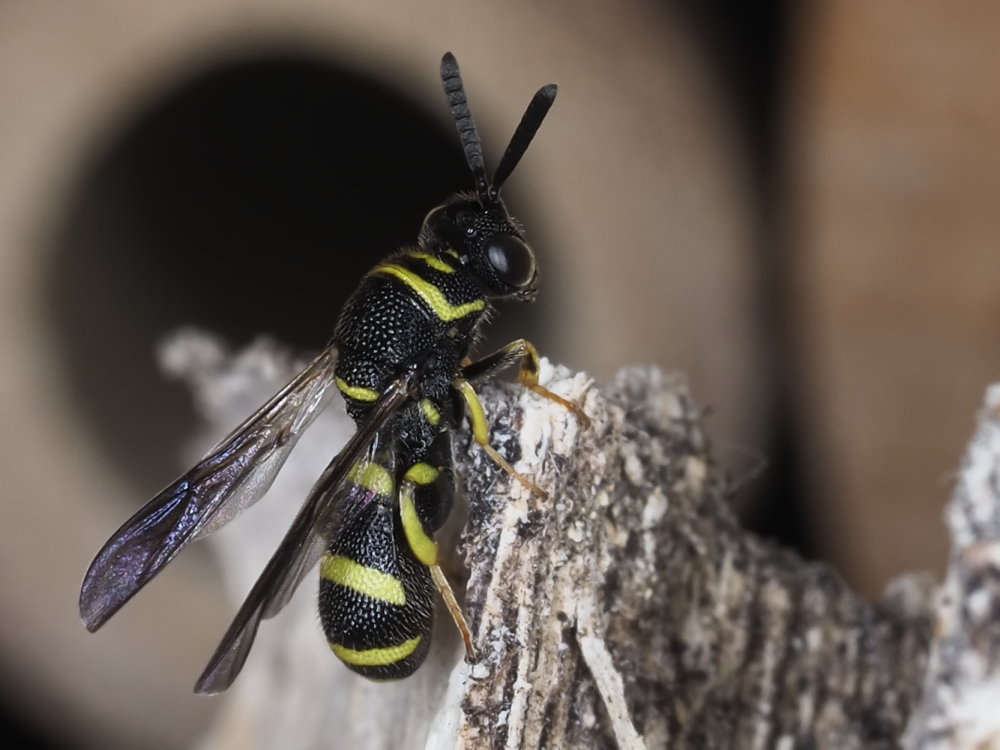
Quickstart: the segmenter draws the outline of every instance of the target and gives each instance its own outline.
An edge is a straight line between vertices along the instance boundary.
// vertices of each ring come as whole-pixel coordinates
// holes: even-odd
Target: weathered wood
[[[684,380],[650,368],[625,370],[604,387],[546,363],[541,376],[547,387],[584,407],[591,423],[513,383],[483,388],[493,445],[546,493],[545,497],[504,473],[462,431],[455,444],[469,506],[451,565],[456,581],[468,570],[464,607],[478,649],[475,664],[466,664],[450,621],[439,616],[431,656],[415,676],[396,684],[372,684],[345,671],[326,651],[309,596],[299,595],[276,623],[267,624],[205,747],[526,748],[624,747],[853,748],[896,747],[909,720],[911,746],[920,747],[940,728],[947,690],[966,661],[953,661],[956,649],[982,653],[977,675],[996,674],[997,549],[968,529],[985,529],[997,539],[997,473],[962,483],[951,515],[958,548],[954,562],[971,572],[949,578],[952,618],[927,669],[931,637],[928,588],[919,578],[900,580],[879,604],[862,601],[826,566],[807,562],[742,530],[728,504],[726,479],[715,464]],[[173,362],[201,389],[203,408],[219,435],[242,417],[248,394],[261,401],[290,370],[286,356],[263,343],[232,359],[203,355],[211,341],[189,337],[173,344]],[[274,511],[257,508],[216,542],[235,593],[245,591],[284,529]],[[323,442],[303,441],[266,504],[290,517],[331,451],[332,434],[350,431],[343,414],[332,413],[315,424]],[[964,486],[992,491],[973,515]],[[982,434],[975,444],[998,463],[1000,450]],[[981,430],[999,434],[995,404]],[[263,389],[254,385],[265,371],[271,375]],[[964,599],[974,580],[979,599]]]
[[[477,503],[465,536],[465,555],[471,574],[466,606],[483,649],[477,667],[483,678],[469,682],[463,705],[465,715],[460,737],[473,747],[728,747],[757,748],[817,746],[836,748],[893,746],[905,725],[923,673],[928,633],[924,618],[906,619],[856,596],[829,570],[760,541],[740,528],[727,501],[725,479],[714,465],[700,427],[699,414],[682,380],[647,369],[624,370],[611,385],[590,391],[584,405],[594,424],[583,431],[573,417],[511,387],[501,387],[492,412],[501,441],[520,446],[520,468],[551,494],[545,501],[504,478],[473,452],[468,486]],[[583,387],[559,372],[555,389],[578,399]],[[506,727],[497,725],[500,714],[509,717]]]
[[[951,538],[951,553],[946,579],[937,599],[935,629],[936,633],[921,700],[906,732],[905,743],[910,748],[968,748],[987,750],[1000,748],[1000,384],[988,388],[976,431],[967,450],[946,515]]]

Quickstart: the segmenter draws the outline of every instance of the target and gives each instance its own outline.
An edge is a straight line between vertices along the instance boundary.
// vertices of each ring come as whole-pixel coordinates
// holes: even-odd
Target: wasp
[[[441,61],[441,80],[474,183],[474,191],[457,193],[427,214],[415,246],[397,251],[370,270],[342,309],[330,345],[266,404],[222,440],[205,458],[150,500],[118,529],[100,550],[85,575],[79,601],[82,622],[95,632],[191,542],[218,528],[263,497],[299,438],[337,391],[358,428],[316,481],[292,524],[249,593],[196,684],[196,693],[215,693],[229,688],[243,667],[261,621],[281,611],[307,572],[320,563],[319,613],[330,648],[348,668],[370,679],[406,678],[422,664],[430,644],[435,591],[440,593],[464,640],[468,658],[475,658],[468,627],[439,563],[439,548],[433,536],[450,514],[455,494],[452,435],[467,414],[474,440],[509,474],[541,493],[489,445],[487,422],[474,386],[517,363],[520,382],[586,418],[579,408],[538,384],[539,355],[533,345],[522,338],[475,362],[468,355],[496,300],[532,301],[539,285],[536,260],[519,223],[507,211],[499,191],[524,154],[555,99],[557,86],[547,84],[533,96],[491,180],[487,175],[481,144],[455,57],[448,52]]]

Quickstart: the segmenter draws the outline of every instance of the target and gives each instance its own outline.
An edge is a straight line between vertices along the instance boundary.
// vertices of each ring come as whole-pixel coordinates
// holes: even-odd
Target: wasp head
[[[487,296],[495,298],[514,298],[527,301],[534,298],[537,290],[538,274],[534,253],[525,240],[519,224],[507,212],[500,200],[486,209],[476,197],[461,193],[431,211],[425,219],[420,235],[420,245],[436,254],[444,256],[451,255],[475,277]]]
[[[553,83],[545,86],[534,95],[514,133],[492,179],[487,175],[480,140],[469,107],[457,62],[450,52],[442,58],[441,76],[445,92],[475,186],[475,193],[456,195],[429,213],[425,220],[420,237],[420,245],[435,252],[454,255],[475,277],[486,295],[491,297],[530,300],[535,296],[538,276],[534,253],[525,241],[521,227],[508,213],[500,196],[500,189],[527,149],[555,98],[557,89]]]

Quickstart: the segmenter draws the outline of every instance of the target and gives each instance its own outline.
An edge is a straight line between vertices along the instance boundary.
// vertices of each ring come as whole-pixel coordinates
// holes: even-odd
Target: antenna
[[[494,202],[490,197],[490,185],[486,173],[481,142],[469,108],[457,61],[452,53],[448,52],[442,57],[441,68],[441,76],[445,92],[460,138],[464,150],[467,163],[473,175],[481,202]]]
[[[481,141],[469,108],[457,61],[452,53],[448,52],[442,57],[441,76],[444,88],[465,154],[467,163],[474,177],[479,198],[484,207],[496,205],[499,201],[499,190],[524,155],[555,99],[558,87],[554,84],[545,85],[534,95],[514,133],[498,166],[492,183],[486,173]]]
[[[548,84],[536,92],[528,106],[494,174],[492,189],[495,195],[499,194],[500,188],[512,172],[524,154],[553,103],[557,93],[557,84]]]

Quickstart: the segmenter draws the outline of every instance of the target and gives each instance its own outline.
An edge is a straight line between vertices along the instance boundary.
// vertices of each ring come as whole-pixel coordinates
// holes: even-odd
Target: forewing
[[[263,619],[271,618],[280,612],[287,604],[305,575],[315,566],[327,548],[331,535],[344,528],[351,526],[372,498],[370,494],[344,481],[342,477],[329,479],[323,497],[317,500],[318,510],[307,539],[303,542],[296,555],[287,565],[280,579],[275,582],[262,615]],[[383,466],[395,465],[392,457],[393,441],[382,447],[381,433],[376,432],[365,449],[354,455],[344,457],[345,473],[358,461],[377,461]],[[315,484],[318,490],[319,481]]]
[[[191,541],[225,524],[264,495],[301,435],[328,402],[333,390],[336,350],[330,346],[266,404],[225,438],[203,459],[189,471],[159,493],[119,528],[98,553],[84,578],[79,601],[81,617],[88,630],[95,631],[145,585]]]
[[[241,607],[195,686],[197,693],[218,693],[228,688],[242,669],[251,648],[261,620],[274,614],[286,603],[302,578],[323,552],[327,535],[334,524],[343,521],[342,510],[337,501],[342,496],[338,491],[350,468],[369,447],[385,424],[410,396],[415,382],[415,374],[411,372],[393,382],[380,398],[373,410],[341,451],[331,462],[312,488],[303,506]]]

